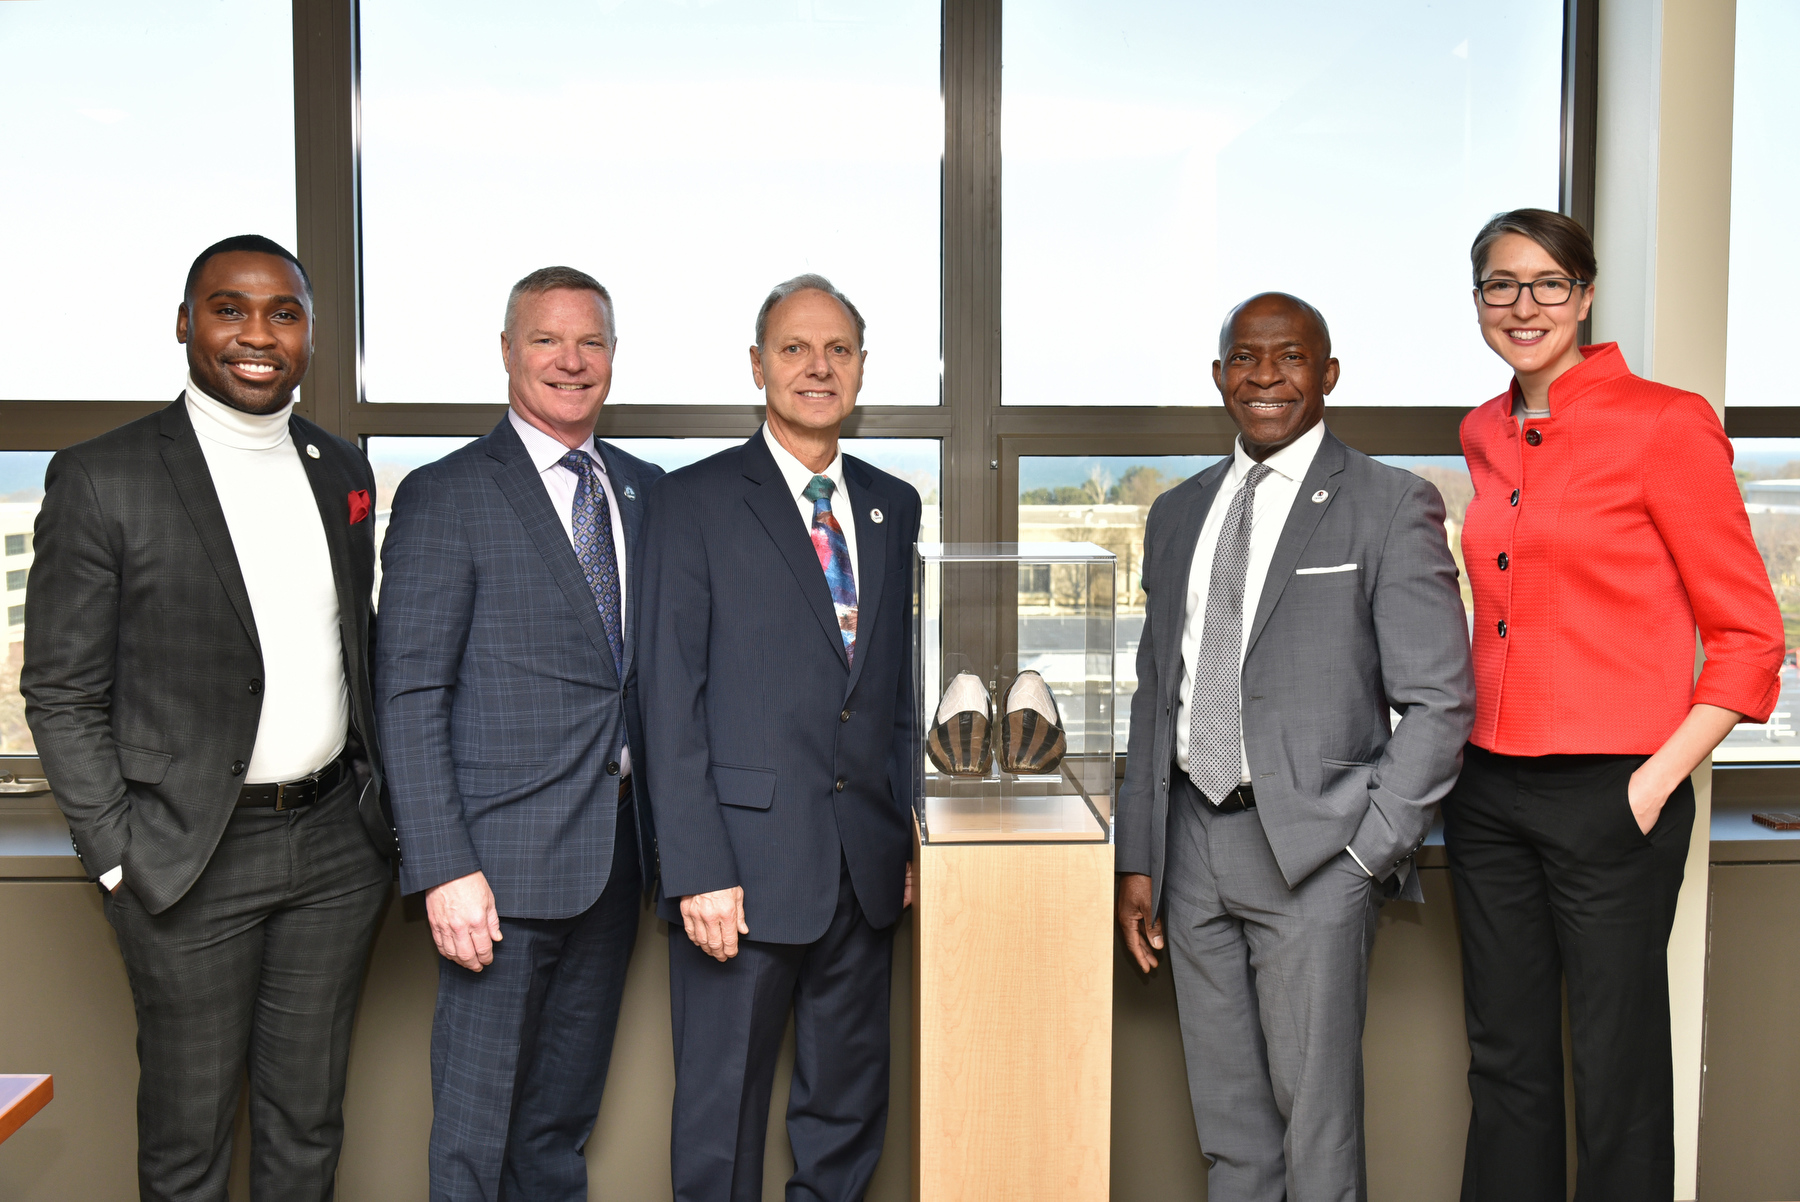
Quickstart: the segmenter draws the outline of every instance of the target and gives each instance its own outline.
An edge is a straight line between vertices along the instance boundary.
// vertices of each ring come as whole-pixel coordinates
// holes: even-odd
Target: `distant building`
[[[1743,489],[1747,511],[1751,513],[1800,514],[1800,479],[1765,479],[1745,482]]]
[[[22,654],[25,617],[25,594],[30,567],[33,561],[32,531],[40,506],[37,501],[0,503],[0,570],[4,575],[3,607],[4,615],[3,638],[7,659],[15,669]]]

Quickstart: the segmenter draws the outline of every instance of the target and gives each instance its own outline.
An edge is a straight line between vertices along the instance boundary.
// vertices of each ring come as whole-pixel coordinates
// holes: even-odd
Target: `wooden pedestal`
[[[1108,1197],[1111,1101],[1113,848],[1105,843],[925,844],[918,848],[915,923],[914,1197],[920,1202],[1085,1202]]]

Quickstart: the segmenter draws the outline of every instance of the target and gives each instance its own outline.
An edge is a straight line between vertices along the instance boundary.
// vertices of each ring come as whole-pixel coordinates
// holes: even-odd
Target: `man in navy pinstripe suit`
[[[659,910],[669,922],[673,1035],[676,1066],[671,1161],[676,1202],[756,1202],[762,1198],[762,1159],[776,1060],[790,1010],[799,1042],[786,1122],[796,1166],[785,1193],[790,1202],[855,1202],[867,1189],[883,1147],[889,1088],[889,1006],[893,928],[911,897],[911,567],[921,519],[921,500],[912,486],[840,451],[839,434],[862,384],[864,322],[852,304],[823,277],[805,274],[776,287],[758,315],[750,366],[766,400],[766,425],[742,446],[670,474],[658,487],[644,538],[642,652],[649,795],[662,831]]]
[[[384,548],[376,684],[380,733],[393,741],[390,777],[405,893],[424,892],[433,936],[443,957],[432,1043],[434,1118],[430,1146],[431,1198],[573,1202],[588,1198],[584,1146],[598,1111],[652,847],[647,808],[633,804],[631,752],[641,745],[633,691],[633,611],[626,585],[635,558],[645,491],[661,470],[593,438],[594,425],[609,388],[616,337],[610,296],[596,280],[568,267],[532,272],[511,291],[501,343],[509,379],[509,412],[488,435],[408,477],[396,492]]]

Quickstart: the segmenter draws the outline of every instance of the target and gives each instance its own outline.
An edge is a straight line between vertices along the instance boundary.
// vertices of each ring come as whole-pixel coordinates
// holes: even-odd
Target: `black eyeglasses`
[[[1578,288],[1587,287],[1588,281],[1569,278],[1547,277],[1527,282],[1501,278],[1495,278],[1481,281],[1477,288],[1483,303],[1491,307],[1509,307],[1517,302],[1521,289],[1528,290],[1539,306],[1557,306],[1567,303]]]

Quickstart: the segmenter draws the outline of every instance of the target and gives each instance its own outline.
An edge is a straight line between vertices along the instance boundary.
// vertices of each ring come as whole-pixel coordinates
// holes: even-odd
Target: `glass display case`
[[[919,543],[914,573],[913,604],[917,722],[915,807],[923,843],[1111,842],[1114,775],[1116,556],[1095,544],[1077,543],[957,544]]]

